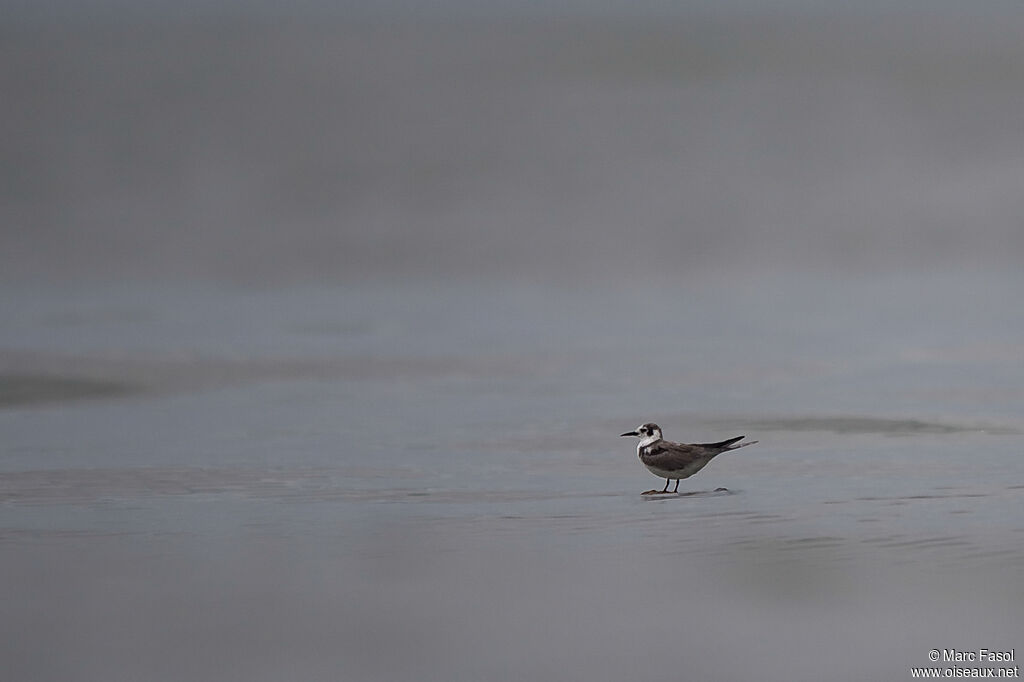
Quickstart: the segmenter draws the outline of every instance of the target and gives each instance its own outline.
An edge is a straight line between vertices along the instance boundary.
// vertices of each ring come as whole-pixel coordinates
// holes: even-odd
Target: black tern
[[[739,436],[715,443],[695,444],[683,444],[664,440],[659,425],[652,423],[645,423],[632,432],[623,433],[620,437],[632,436],[640,438],[637,448],[639,458],[652,474],[666,479],[666,486],[662,491],[654,490],[647,491],[642,494],[667,494],[669,482],[674,479],[676,483],[672,493],[678,492],[679,481],[695,474],[720,453],[741,448],[759,442],[755,441],[736,444],[746,436]]]

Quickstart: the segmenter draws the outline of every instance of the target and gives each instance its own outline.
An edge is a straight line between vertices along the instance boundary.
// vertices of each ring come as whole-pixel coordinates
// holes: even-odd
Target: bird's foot
[[[670,494],[674,494],[672,491],[654,489],[643,492],[642,495],[655,495]]]

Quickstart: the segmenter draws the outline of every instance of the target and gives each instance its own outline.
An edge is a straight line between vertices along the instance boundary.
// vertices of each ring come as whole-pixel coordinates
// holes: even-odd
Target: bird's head
[[[654,423],[646,423],[638,427],[635,431],[620,434],[620,437],[624,437],[628,436],[637,437],[643,440],[657,440],[662,438],[662,433],[660,427]]]

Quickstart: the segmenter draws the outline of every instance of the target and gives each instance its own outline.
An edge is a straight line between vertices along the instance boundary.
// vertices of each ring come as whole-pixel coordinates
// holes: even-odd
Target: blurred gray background
[[[1024,249],[1021,122],[1024,88],[1022,14],[998,3],[689,3],[492,3],[351,3],[329,10],[317,3],[117,3],[6,3],[0,58],[2,160],[0,264],[4,280],[190,278],[251,282],[346,281],[367,277],[550,280],[669,277],[726,267],[744,279],[752,268],[871,272],[881,269],[1013,267]]]
[[[31,681],[533,680],[644,681],[905,680],[931,649],[1021,650],[1024,553],[1024,270],[1024,9],[1016,2],[633,1],[361,2],[0,1],[0,654],[4,679]],[[646,472],[622,433],[653,419],[670,439],[705,443],[745,434],[760,444],[719,458],[665,499],[639,495],[663,483]]]

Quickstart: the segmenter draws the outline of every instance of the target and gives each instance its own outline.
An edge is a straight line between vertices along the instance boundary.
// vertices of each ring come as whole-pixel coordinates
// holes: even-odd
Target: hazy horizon
[[[935,11],[915,15],[701,14],[654,23],[543,17],[421,24],[403,20],[244,21],[228,18],[138,25],[82,25],[9,32],[1,44],[5,180],[0,200],[0,267],[4,281],[194,279],[234,282],[352,282],[367,278],[497,278],[552,282],[661,278],[720,270],[874,271],[1014,268],[1024,254],[1022,159],[1016,113],[1024,104],[1024,15],[957,16]]]

